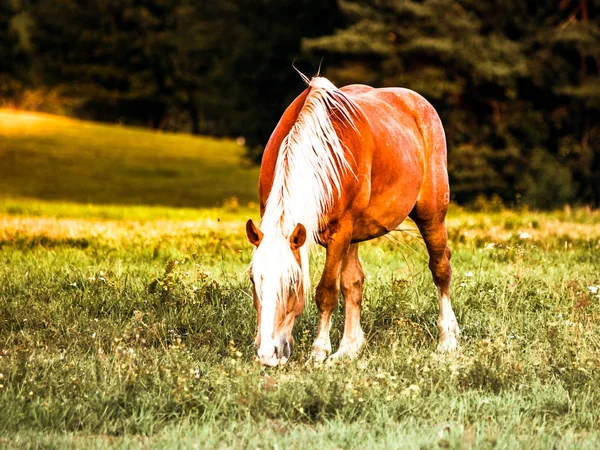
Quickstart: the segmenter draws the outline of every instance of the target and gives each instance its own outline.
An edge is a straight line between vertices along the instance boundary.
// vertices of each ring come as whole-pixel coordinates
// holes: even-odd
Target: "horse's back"
[[[361,84],[351,84],[353,85],[348,85],[341,88],[339,89],[342,91],[346,94],[350,96],[355,96],[367,93],[372,91],[376,89],[372,87],[367,85]]]
[[[389,105],[395,112],[395,116],[413,119],[422,137],[432,146],[437,146],[441,140],[443,144],[443,149],[445,153],[445,137],[440,118],[432,105],[422,96],[416,92],[406,88],[371,88],[370,90],[352,89],[351,97],[365,109],[369,111],[370,119],[372,123],[382,119],[379,109],[382,104]],[[406,130],[412,129],[413,125],[410,120],[405,120],[396,125]],[[363,85],[352,85],[361,87]]]
[[[441,161],[445,165],[446,155],[445,135],[438,114],[430,103],[418,93],[404,88],[366,88],[360,85],[353,85],[349,91],[350,97],[358,105],[368,124],[375,143],[373,157],[374,171],[380,164],[382,172],[387,168],[402,176],[413,178],[415,183],[422,177],[426,177],[431,165],[438,165]]]

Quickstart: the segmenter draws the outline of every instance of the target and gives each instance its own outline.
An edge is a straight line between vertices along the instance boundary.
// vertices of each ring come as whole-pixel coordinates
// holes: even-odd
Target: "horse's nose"
[[[292,336],[279,336],[272,341],[271,346],[265,342],[257,348],[257,358],[263,365],[272,366],[282,365],[287,362],[293,349],[294,342]]]
[[[278,365],[280,361],[280,357],[278,355],[276,346],[274,346],[271,351],[260,348],[258,349],[257,354],[258,360],[264,365],[274,367]]]
[[[275,346],[275,352],[278,358],[286,357],[286,361],[290,357],[293,346],[293,338],[281,337],[279,345]]]

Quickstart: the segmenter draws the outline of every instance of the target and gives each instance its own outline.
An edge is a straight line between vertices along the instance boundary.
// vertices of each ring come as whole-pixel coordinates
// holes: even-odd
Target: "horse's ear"
[[[300,223],[298,223],[289,238],[292,250],[296,250],[302,246],[306,241],[307,236],[305,226]]]
[[[246,231],[247,237],[250,243],[258,247],[263,237],[263,233],[255,225],[251,219],[249,219],[246,224]]]

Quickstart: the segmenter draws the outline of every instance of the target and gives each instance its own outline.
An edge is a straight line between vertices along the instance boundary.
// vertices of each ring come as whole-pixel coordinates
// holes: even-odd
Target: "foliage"
[[[191,2],[187,24],[183,29],[192,34],[196,47],[201,47],[201,52],[195,60],[203,63],[202,80],[194,94],[203,125],[202,131],[220,135],[224,134],[244,137],[253,159],[259,163],[262,153],[262,149],[287,106],[303,87],[302,81],[292,67],[295,61],[301,67],[307,67],[311,71],[316,71],[316,66],[311,67],[300,51],[302,37],[329,33],[340,20],[335,0],[315,2],[310,0],[228,0],[218,2]]]
[[[319,61],[323,58],[323,73],[338,84],[363,82],[377,86],[405,86],[424,94],[440,113],[447,132],[453,197],[459,203],[472,203],[479,195],[498,196],[508,205],[525,202],[534,207],[561,206],[564,202],[600,205],[600,7],[589,0],[483,2],[472,0],[329,0],[321,2],[306,0],[231,0],[197,2],[192,0],[42,0],[20,1],[2,0],[0,7],[0,58],[4,62],[0,76],[0,95],[21,106],[52,111],[68,110],[77,117],[219,136],[241,137],[253,162],[260,162],[262,149],[286,106],[304,87],[292,67],[292,62],[309,75],[316,73]],[[18,23],[22,38],[13,33]]]
[[[11,0],[0,0],[0,60],[2,63],[0,66],[0,106],[16,98],[25,87],[27,79],[27,69],[28,59],[25,51],[21,44],[19,37],[13,26],[13,20],[16,14]]]
[[[174,84],[172,63],[177,51],[174,41],[175,14],[180,3],[161,0],[128,1],[104,0],[41,0],[30,10],[35,25],[31,30],[31,40],[35,50],[37,67],[47,84],[60,86],[76,95],[88,97],[89,108],[108,109],[111,105],[105,98],[111,99],[121,114],[127,118],[129,109],[133,108],[133,115],[143,123],[147,122],[155,128],[161,128],[167,109],[174,100]],[[102,119],[102,112],[95,111],[95,116]]]
[[[46,82],[87,98],[87,102],[77,114],[99,119],[114,120],[120,117],[131,123],[149,123],[153,128],[181,129],[181,121],[188,123],[192,132],[219,135],[243,135],[250,146],[264,144],[290,97],[290,90],[300,86],[300,80],[291,68],[291,62],[298,56],[301,37],[330,32],[336,19],[335,2],[285,1],[274,0],[201,2],[186,0],[167,1],[163,0],[124,1],[108,0],[38,0],[30,12],[35,23],[31,30],[31,39],[35,46],[39,73],[44,74]],[[179,112],[187,112],[185,119]]]
[[[11,201],[12,213],[0,207],[0,398],[2,446],[81,448],[193,447],[196,443],[215,448],[345,447],[502,448],[595,448],[600,424],[600,335],[597,325],[600,314],[600,279],[596,270],[600,261],[600,215],[586,209],[541,214],[506,211],[473,213],[452,209],[449,224],[454,270],[453,301],[462,330],[462,350],[455,355],[442,356],[435,352],[437,303],[422,241],[403,234],[360,245],[366,276],[363,321],[368,343],[358,360],[331,366],[313,366],[308,360],[318,314],[312,300],[295,328],[296,349],[286,368],[267,369],[253,363],[255,319],[246,269],[252,253],[242,231],[247,215],[223,210],[196,211],[198,219],[178,218],[178,210],[136,209],[133,216],[112,219],[115,207],[97,207],[92,218],[84,218],[85,205],[61,206],[61,218],[52,217],[53,205]],[[343,307],[334,316],[332,335],[334,347],[341,340]],[[313,282],[323,262],[322,251],[313,255]],[[218,223],[213,217],[230,217]]]

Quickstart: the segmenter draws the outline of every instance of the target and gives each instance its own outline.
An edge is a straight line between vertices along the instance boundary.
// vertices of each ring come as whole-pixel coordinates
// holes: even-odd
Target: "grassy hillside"
[[[236,197],[242,205],[256,200],[258,169],[245,160],[243,148],[232,141],[165,133],[161,134],[139,129],[85,122],[57,116],[0,110],[0,195],[7,197],[21,197],[82,203],[131,205],[135,204],[186,207],[205,207],[220,204],[224,199]]]

